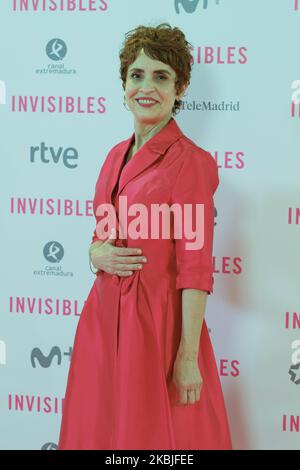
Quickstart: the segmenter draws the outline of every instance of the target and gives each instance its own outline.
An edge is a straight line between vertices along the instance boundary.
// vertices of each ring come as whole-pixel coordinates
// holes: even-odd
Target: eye
[[[135,72],[131,73],[130,77],[132,78],[136,78],[133,76],[137,75],[139,78],[139,74]]]
[[[136,72],[132,72],[130,75],[130,78],[136,79],[135,78],[139,79],[140,78],[140,74]],[[155,76],[160,79],[158,80],[160,81],[167,80],[167,77],[166,76],[162,74],[159,74]]]

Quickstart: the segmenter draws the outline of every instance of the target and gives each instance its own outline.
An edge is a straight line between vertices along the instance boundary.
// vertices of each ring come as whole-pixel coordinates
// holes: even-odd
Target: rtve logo
[[[180,13],[179,6],[180,5],[182,6],[186,13],[194,13],[198,6],[200,0],[175,0],[175,10],[178,15]],[[219,5],[220,1],[221,0],[202,0],[202,8],[207,10],[209,3],[213,2],[217,5]]]
[[[43,254],[47,261],[51,263],[59,263],[62,259],[64,255],[64,250],[63,246],[58,242],[56,241],[50,241],[45,245],[43,250]]]
[[[0,80],[0,106],[1,104],[5,105],[6,103],[6,86],[4,81],[2,80]]]
[[[292,100],[291,105],[291,116],[292,118],[296,118],[296,117],[300,118],[300,80],[294,80],[292,83],[291,87],[293,91],[291,99]]]
[[[57,164],[61,161],[65,167],[69,169],[73,169],[78,167],[78,163],[74,163],[78,158],[78,153],[75,147],[69,147],[65,148],[65,149],[61,146],[56,149],[52,146],[46,147],[45,142],[41,142],[40,146],[30,146],[30,162],[34,163],[39,160],[43,163],[47,164],[51,163]]]
[[[51,60],[58,61],[62,60],[66,55],[67,51],[67,47],[65,42],[62,40],[58,38],[54,38],[47,43],[46,47],[46,51],[47,55]]]
[[[48,355],[46,355],[42,352],[40,348],[36,347],[32,350],[31,355],[31,364],[33,368],[36,368],[37,361],[41,367],[45,368],[49,368],[51,365],[54,359],[56,359],[57,363],[57,365],[61,365],[62,361],[62,356],[69,356],[69,360],[71,358],[72,350],[71,346],[70,348],[69,346],[69,351],[63,352],[61,350],[58,346],[53,346],[50,351]]]

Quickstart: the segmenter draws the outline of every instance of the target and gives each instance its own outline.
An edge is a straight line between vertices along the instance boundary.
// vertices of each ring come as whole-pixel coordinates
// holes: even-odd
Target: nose
[[[140,86],[140,91],[147,92],[153,91],[155,87],[154,86],[152,80],[152,78],[148,77],[150,78],[145,77],[142,82]]]

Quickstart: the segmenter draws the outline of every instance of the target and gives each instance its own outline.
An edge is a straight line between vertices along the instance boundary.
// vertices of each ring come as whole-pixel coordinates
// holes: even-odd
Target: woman
[[[128,33],[120,55],[120,69],[127,107],[134,115],[134,132],[131,137],[113,147],[102,166],[95,188],[94,209],[97,223],[89,252],[92,265],[97,269],[97,276],[82,311],[77,328],[68,379],[58,449],[232,449],[225,406],[216,363],[204,316],[207,296],[213,292],[213,277],[212,254],[214,218],[213,195],[219,183],[217,165],[209,153],[199,147],[183,134],[172,115],[180,108],[182,97],[190,81],[191,63],[190,45],[181,31],[165,23],[156,27],[139,27]],[[171,230],[169,237],[163,237],[160,227],[158,236],[150,237],[148,229],[151,224],[151,209],[155,204],[176,205],[180,208],[204,204],[204,241],[200,247],[186,248],[191,239],[184,230],[181,237],[175,236],[175,228],[184,222],[184,210],[176,219],[172,210],[165,211],[164,216],[169,215]],[[103,208],[114,207],[116,235],[103,235],[105,218]],[[127,222],[133,222],[130,233],[124,238],[124,223],[123,198],[127,204]],[[134,210],[137,204],[142,205],[143,216],[137,225]],[[194,210],[187,220],[199,229]]]

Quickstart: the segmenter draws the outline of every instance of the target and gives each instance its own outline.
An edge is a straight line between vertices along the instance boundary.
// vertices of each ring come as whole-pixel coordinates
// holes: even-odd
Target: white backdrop
[[[235,449],[299,449],[300,417],[299,399],[300,381],[300,301],[299,297],[300,143],[300,72],[299,68],[300,4],[295,0],[43,0],[3,0],[0,4],[0,82],[1,218],[0,419],[0,449],[55,449],[58,441],[62,405],[74,336],[81,309],[94,280],[88,265],[88,248],[95,225],[92,210],[94,186],[102,164],[110,148],[133,133],[133,115],[124,109],[118,53],[126,32],[141,24],[152,25],[167,22],[182,29],[193,46],[194,61],[191,84],[185,97],[183,109],[175,119],[186,135],[215,156],[219,166],[220,184],[215,197],[216,217],[214,252],[214,294],[209,297],[206,314],[223,387]]]

